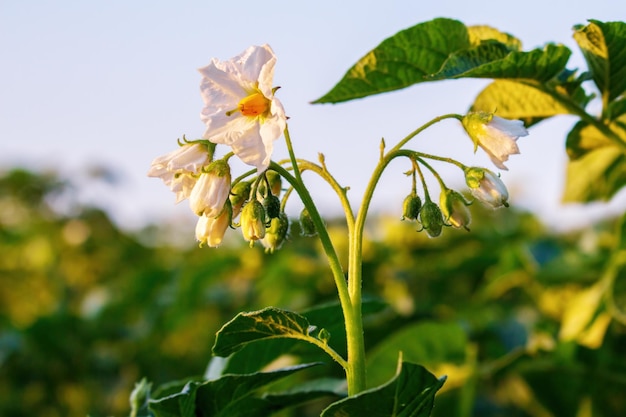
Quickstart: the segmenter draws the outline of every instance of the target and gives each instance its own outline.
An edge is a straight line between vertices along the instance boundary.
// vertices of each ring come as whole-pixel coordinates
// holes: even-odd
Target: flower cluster
[[[273,86],[273,76],[276,58],[269,45],[251,47],[228,61],[214,60],[199,70],[202,76],[200,88],[204,104],[200,117],[206,126],[203,138],[195,141],[184,140],[176,150],[153,160],[148,176],[161,178],[176,195],[176,202],[188,199],[192,211],[197,215],[196,236],[201,245],[219,246],[228,227],[240,227],[244,238],[252,244],[259,240],[270,253],[280,247],[287,235],[289,222],[282,209],[289,193],[281,199],[281,179],[275,170],[269,170],[274,143],[286,128],[286,117],[282,103],[274,96],[277,88]],[[413,189],[403,202],[403,219],[418,221],[430,237],[440,236],[444,225],[469,230],[471,218],[468,208],[469,202],[458,192],[447,188],[439,176],[424,159],[432,157],[415,152],[411,158],[413,162]],[[460,120],[474,144],[474,151],[481,146],[498,168],[506,170],[504,163],[511,154],[520,153],[515,140],[528,134],[521,121],[504,119],[486,112],[471,112],[464,116],[452,115]],[[474,197],[493,208],[508,206],[508,191],[498,176],[486,168],[468,167],[450,159],[446,160],[463,168],[467,184]],[[441,193],[438,204],[432,202],[419,165],[429,169],[440,182]],[[236,155],[240,160],[256,169],[232,181],[229,159]],[[317,233],[314,220],[305,207],[300,216],[301,234],[310,236]],[[231,151],[219,159],[213,159],[217,145],[227,145]],[[421,176],[425,197],[423,203],[416,190],[416,171]]]
[[[286,126],[286,117],[282,104],[274,95],[273,76],[276,57],[268,45],[250,47],[241,54],[227,61],[212,60],[209,65],[199,70],[202,76],[200,90],[205,105],[201,113],[201,119],[207,126],[202,140],[185,142],[176,150],[153,160],[148,176],[160,178],[176,195],[176,203],[189,198],[190,209],[198,216],[196,228],[196,237],[198,241],[211,247],[219,246],[228,227],[233,225],[233,219],[240,215],[240,223],[244,238],[249,241],[261,240],[270,251],[281,245],[287,233],[288,224],[276,196],[269,189],[264,193],[259,193],[258,187],[262,179],[269,184],[265,173],[270,163],[274,141],[280,137]],[[233,185],[228,160],[234,154],[248,165],[255,166],[259,175],[253,186],[248,182],[240,181]],[[216,144],[228,145],[232,152],[221,159],[213,160]],[[272,202],[271,210],[264,205],[265,199]]]

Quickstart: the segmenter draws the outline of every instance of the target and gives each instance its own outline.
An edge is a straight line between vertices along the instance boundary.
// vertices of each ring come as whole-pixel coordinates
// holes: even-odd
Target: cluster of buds
[[[471,219],[469,211],[467,207],[469,204],[461,194],[455,191],[448,189],[443,189],[440,196],[440,204],[439,206],[431,200],[427,193],[423,206],[420,197],[414,192],[408,195],[403,202],[403,212],[402,219],[405,219],[419,222],[423,228],[430,237],[438,237],[441,233],[444,226],[451,226],[457,228],[463,228],[467,230]]]
[[[404,199],[403,206],[402,219],[418,221],[430,237],[436,237],[441,234],[443,226],[450,226],[456,228],[462,228],[469,231],[469,225],[471,221],[471,215],[468,207],[471,203],[460,193],[454,190],[442,187],[438,205],[432,201],[427,192],[424,204],[414,190]],[[472,195],[487,206],[494,209],[502,207],[508,207],[508,191],[498,175],[487,169],[478,167],[470,167],[465,169],[465,176],[466,182]]]
[[[212,161],[212,147],[203,141],[184,143],[175,151],[155,159],[148,173],[149,176],[161,178],[176,194],[176,202],[188,199],[191,210],[198,216],[195,232],[197,241],[210,247],[216,247],[220,245],[228,228],[238,226],[233,223],[233,219],[240,217],[239,223],[244,239],[253,245],[256,240],[260,241],[268,252],[272,252],[281,246],[287,235],[289,224],[287,217],[282,211],[279,196],[281,192],[281,178],[275,171],[266,171],[257,177],[257,181],[242,181],[232,184],[230,167],[226,158]]]

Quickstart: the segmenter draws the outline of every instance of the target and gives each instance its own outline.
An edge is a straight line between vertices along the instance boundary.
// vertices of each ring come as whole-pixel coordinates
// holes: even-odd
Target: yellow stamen
[[[238,105],[238,109],[242,115],[254,117],[265,113],[269,110],[270,102],[261,92],[256,92],[241,100]]]

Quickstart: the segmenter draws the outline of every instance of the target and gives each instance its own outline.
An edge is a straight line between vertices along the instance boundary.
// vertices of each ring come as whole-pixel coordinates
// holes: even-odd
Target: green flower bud
[[[265,209],[266,213],[268,219],[273,219],[278,217],[280,213],[280,202],[279,198],[272,194],[270,194],[264,198],[262,204]]]
[[[471,216],[468,208],[467,207],[470,203],[466,202],[465,198],[459,193],[453,190],[445,189],[440,195],[440,207],[445,221],[450,225],[456,228],[462,228],[469,230],[468,226],[471,220]]]
[[[270,190],[273,195],[278,196],[280,195],[282,188],[282,179],[280,175],[275,171],[271,170],[267,170],[269,171],[266,171],[266,177],[268,181],[270,186]]]
[[[416,220],[419,214],[421,207],[421,200],[419,196],[413,192],[404,199],[403,206],[403,211],[402,220],[408,219],[411,220]]]
[[[423,227],[426,231],[430,237],[438,237],[441,233],[444,222],[442,214],[440,208],[432,201],[429,200],[425,202],[420,211],[420,221]]]
[[[246,201],[248,200],[251,188],[251,182],[247,181],[241,181],[236,184],[232,187],[231,192],[229,197],[232,207],[232,214],[233,218],[240,214],[241,209]]]
[[[256,200],[252,200],[243,206],[240,221],[242,233],[245,240],[250,242],[252,246],[254,241],[261,239],[265,236],[266,228],[265,210],[262,204]]]
[[[287,215],[282,211],[277,217],[271,219],[269,227],[266,230],[265,236],[261,241],[267,253],[273,253],[276,249],[280,249],[288,234],[289,222]]]
[[[305,207],[300,214],[300,218],[301,236],[315,236],[317,233],[315,225],[307,209]]]

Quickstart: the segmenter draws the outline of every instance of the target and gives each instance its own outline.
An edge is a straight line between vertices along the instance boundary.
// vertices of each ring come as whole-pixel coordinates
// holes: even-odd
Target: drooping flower
[[[221,213],[229,196],[231,185],[231,179],[230,168],[228,164],[225,160],[218,160],[211,163],[206,170],[199,177],[189,196],[190,206],[193,212],[200,216],[204,214],[209,217],[215,217]]]
[[[200,246],[206,244],[210,247],[216,247],[220,245],[227,229],[231,223],[232,211],[229,204],[227,203],[224,210],[216,217],[209,217],[206,215],[199,216],[195,231],[196,235],[196,239],[200,242]]]
[[[466,131],[474,143],[474,153],[479,146],[487,153],[493,163],[499,168],[503,170],[509,170],[503,163],[508,160],[510,154],[520,154],[516,141],[520,137],[527,136],[528,132],[525,128],[523,122],[519,120],[509,120],[496,116],[491,113],[479,112],[473,112],[468,114],[462,119],[462,123]]]
[[[466,182],[473,196],[491,208],[509,207],[508,200],[509,196],[507,188],[498,175],[487,169],[476,167],[466,169],[465,174]]]
[[[269,165],[273,149],[273,142],[280,137],[286,126],[286,116],[281,102],[274,96],[273,77],[276,58],[269,45],[250,47],[241,54],[228,61],[213,59],[208,66],[198,69],[202,75],[201,92],[205,105],[201,113],[201,119],[207,126],[204,137],[213,143],[229,145],[237,156],[245,163],[256,167],[259,172],[264,171]]]
[[[152,162],[147,175],[151,177],[161,178],[164,182],[172,191],[176,193],[176,203],[188,198],[197,180],[197,175],[205,165],[209,163],[210,155],[207,150],[206,146],[198,143],[188,143],[165,155],[155,158]]]

